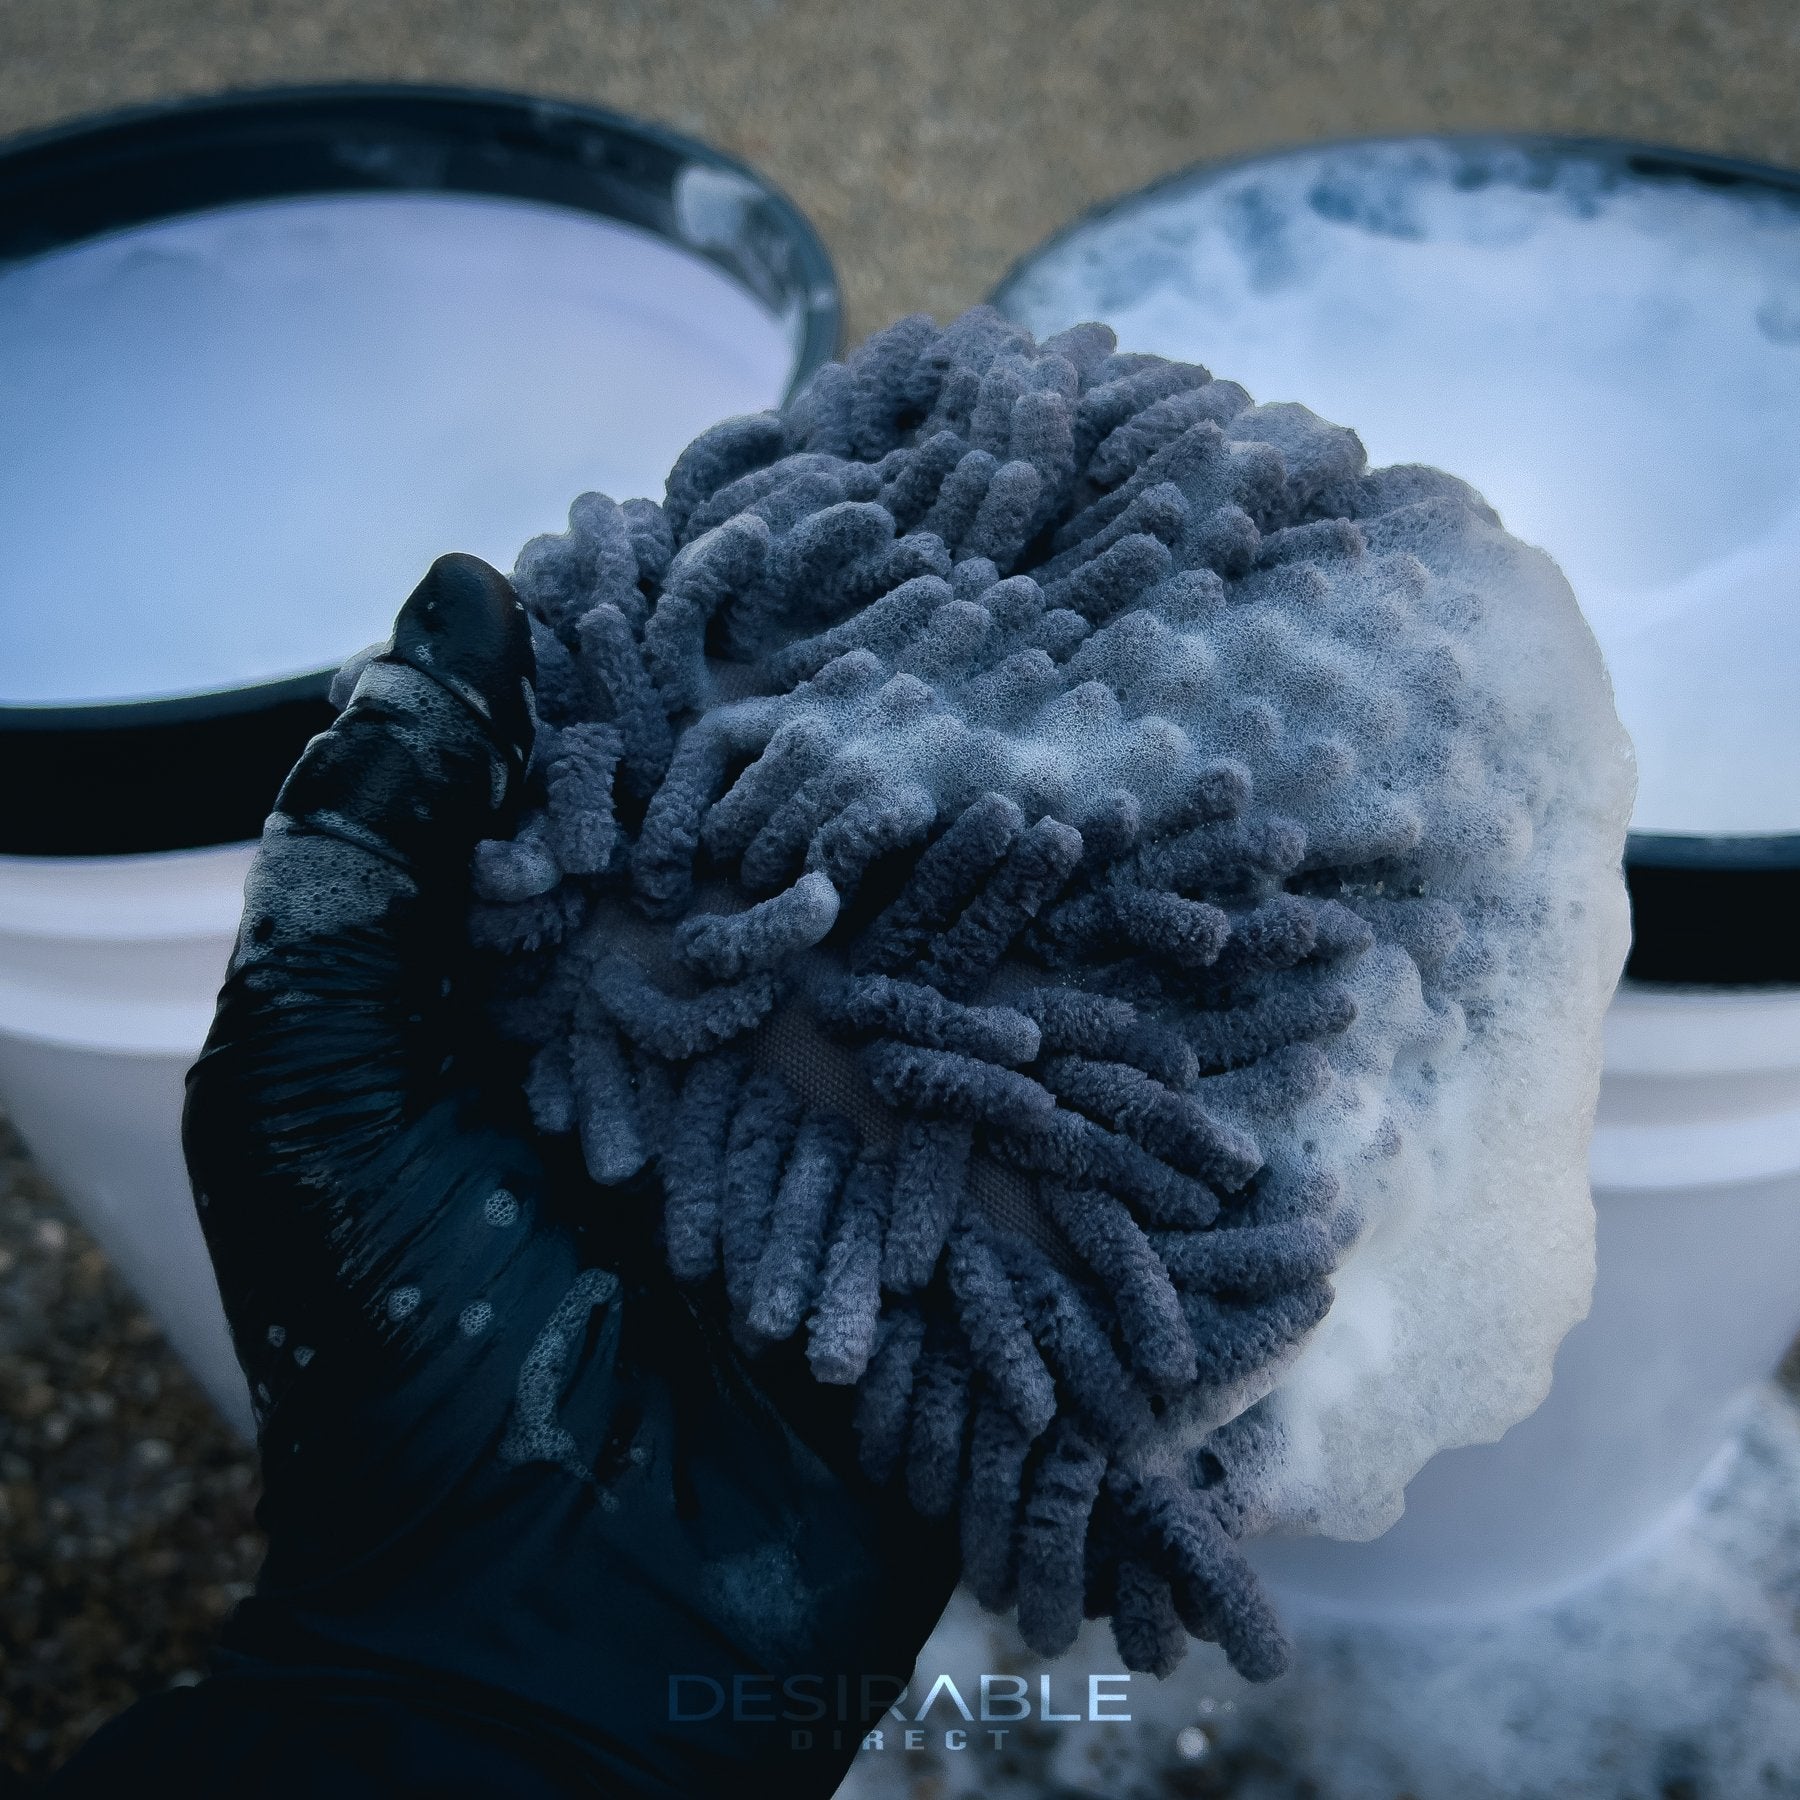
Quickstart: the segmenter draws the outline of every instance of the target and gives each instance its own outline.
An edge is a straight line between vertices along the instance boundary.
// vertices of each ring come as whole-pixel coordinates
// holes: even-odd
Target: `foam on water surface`
[[[716,266],[643,230],[571,209],[502,199],[413,194],[300,198],[189,214],[0,268],[0,567],[0,704],[42,705],[207,691],[327,667],[388,630],[396,603],[437,553],[459,547],[506,566],[521,540],[559,524],[571,492],[652,490],[683,445],[714,419],[778,402],[796,360],[791,329]]]
[[[1551,551],[1567,575],[1602,645],[1641,766],[1637,830],[1734,834],[1800,829],[1800,202],[1767,189],[1637,177],[1583,155],[1419,141],[1307,150],[1169,184],[1069,233],[1010,286],[1003,307],[1040,334],[1099,317],[1135,347],[1223,368],[1264,400],[1294,398],[1357,429],[1374,464],[1417,461],[1453,470],[1478,488],[1514,534]]]

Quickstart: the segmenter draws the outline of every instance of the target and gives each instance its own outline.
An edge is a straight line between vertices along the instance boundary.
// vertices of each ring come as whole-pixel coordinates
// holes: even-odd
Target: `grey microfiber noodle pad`
[[[1046,1656],[1067,1648],[1085,1617],[1108,1617],[1127,1667],[1168,1673],[1193,1637],[1217,1642],[1252,1680],[1281,1672],[1284,1637],[1237,1546],[1267,1526],[1285,1427],[1264,1399],[1333,1303],[1333,1271],[1366,1222],[1329,1137],[1307,1127],[1338,1089],[1391,1085],[1401,1040],[1410,1091],[1427,1095],[1454,1033],[1477,1027],[1501,940],[1533,929],[1509,882],[1536,820],[1533,776],[1507,786],[1513,737],[1465,666],[1456,623],[1479,569],[1518,551],[1469,488],[1425,468],[1370,471],[1355,434],[1082,326],[1042,344],[983,309],[944,327],[913,316],[819,373],[785,412],[727,420],[682,453],[661,502],[580,497],[565,533],[528,544],[513,577],[534,622],[541,724],[523,827],[477,851],[472,937],[496,969],[495,1027],[530,1049],[529,1104],[543,1131],[575,1135],[597,1184],[659,1175],[667,1256],[677,1278],[713,1293],[751,1349],[800,1334],[818,1380],[856,1386],[863,1460],[928,1515],[958,1517],[968,1586]],[[1436,1023],[1368,1004],[1376,970],[1399,970]],[[1393,1155],[1398,1128],[1385,1114],[1357,1154]]]

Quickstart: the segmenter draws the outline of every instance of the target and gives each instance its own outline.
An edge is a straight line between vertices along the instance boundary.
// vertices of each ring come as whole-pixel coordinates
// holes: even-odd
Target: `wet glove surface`
[[[838,1783],[870,1715],[894,1697],[956,1578],[952,1541],[859,1474],[846,1403],[780,1354],[741,1354],[716,1308],[674,1286],[655,1236],[661,1201],[651,1188],[602,1191],[525,1117],[512,1053],[486,1029],[462,950],[471,846],[507,828],[530,750],[532,652],[525,617],[505,580],[472,558],[435,564],[333,728],[313,741],[283,789],[248,882],[241,934],[206,1049],[190,1076],[185,1136],[195,1195],[259,1418],[270,1553],[255,1594],[232,1619],[212,1691],[377,1695],[403,1708],[420,1692],[518,1742],[536,1739],[601,1792],[826,1794]]]

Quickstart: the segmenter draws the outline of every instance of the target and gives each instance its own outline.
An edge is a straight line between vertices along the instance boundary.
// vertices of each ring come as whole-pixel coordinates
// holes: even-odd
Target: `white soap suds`
[[[1800,203],[1764,189],[1631,177],[1581,155],[1419,141],[1300,151],[1166,185],[1069,234],[1007,291],[1003,308],[1041,335],[1093,317],[1111,324],[1128,347],[1203,362],[1267,401],[1291,397],[1358,430],[1374,464],[1417,461],[1451,470],[1480,489],[1513,533],[1552,552],[1568,576],[1604,648],[1641,767],[1638,830],[1732,834],[1800,829]]]
[[[386,1301],[386,1311],[389,1318],[397,1322],[409,1317],[418,1307],[421,1296],[420,1288],[410,1285],[390,1291]]]
[[[1377,642],[1355,642],[1357,615],[1308,592],[1315,656],[1335,669],[1326,695],[1302,695],[1305,660],[1238,669],[1227,683],[1243,699],[1265,693],[1285,713],[1354,745],[1370,788],[1422,823],[1411,879],[1417,891],[1456,910],[1466,935],[1442,963],[1378,942],[1353,972],[1356,1026],[1327,1046],[1335,1081],[1295,1118],[1276,1156],[1315,1154],[1344,1181],[1343,1205],[1363,1229],[1334,1276],[1335,1304],[1282,1375],[1266,1405],[1284,1427],[1285,1455],[1270,1477],[1270,1524],[1349,1538],[1373,1537],[1400,1516],[1403,1486],[1437,1449],[1492,1440],[1542,1402],[1559,1342],[1587,1310],[1595,1267],[1586,1149],[1600,1079],[1602,1019],[1628,947],[1631,924],[1618,862],[1633,789],[1631,755],[1611,706],[1598,648],[1550,560],[1451,511],[1406,541],[1415,576],[1405,602],[1421,631],[1434,624],[1455,653],[1440,682],[1394,683],[1412,715],[1356,736],[1350,726],[1382,660]],[[1440,707],[1459,720],[1450,733],[1428,723]]]
[[[0,705],[43,705],[198,692],[325,668],[387,630],[395,608],[437,554],[459,548],[507,567],[519,542],[559,525],[570,493],[653,493],[680,448],[716,418],[776,404],[794,370],[792,331],[713,264],[645,232],[571,209],[509,200],[409,194],[307,198],[220,209],[139,228],[0,268],[0,542],[10,598],[0,609]]]
[[[1294,1670],[1266,1688],[1241,1681],[1213,1648],[1200,1650],[1166,1683],[1135,1676],[1128,1685],[1130,1725],[1030,1722],[997,1747],[981,1739],[954,1753],[931,1731],[912,1754],[864,1751],[840,1791],[843,1800],[1031,1799],[1049,1792],[1117,1800],[1163,1800],[1172,1793],[1226,1794],[1237,1800],[1599,1800],[1730,1800],[1800,1793],[1800,1634],[1793,1611],[1800,1580],[1800,1408],[1770,1384],[1749,1404],[1738,1436],[1685,1507],[1657,1538],[1577,1592],[1556,1602],[1473,1623],[1352,1624],[1296,1614]],[[1116,1671],[1116,1654],[1102,1627],[1090,1624],[1069,1654],[1046,1666],[1032,1658],[1011,1629],[959,1593],[918,1659],[915,1687],[941,1674],[972,1687],[983,1669],[1049,1676],[1067,1711],[1092,1671]]]
[[[584,1484],[595,1486],[593,1470],[582,1457],[575,1437],[560,1421],[558,1410],[563,1388],[591,1314],[613,1302],[619,1290],[618,1277],[607,1271],[589,1268],[580,1273],[545,1320],[519,1368],[515,1398],[500,1454],[512,1463],[554,1462]]]

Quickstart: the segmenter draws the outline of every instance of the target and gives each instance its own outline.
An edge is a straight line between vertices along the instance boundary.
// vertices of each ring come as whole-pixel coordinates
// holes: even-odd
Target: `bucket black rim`
[[[792,393],[842,347],[841,289],[824,242],[794,203],[747,163],[682,133],[606,109],[479,88],[393,84],[336,84],[254,90],[154,104],[72,121],[0,142],[0,265],[163,219],[234,204],[314,194],[441,192],[550,202],[646,229],[715,264],[773,310],[798,320]],[[11,793],[0,832],[0,855],[123,855],[241,841],[257,835],[280,782],[308,737],[329,722],[330,667],[290,677],[174,696],[56,706],[0,705],[0,780]],[[746,185],[737,235],[701,241],[679,229],[674,183],[688,168],[714,170]]]
[[[1629,979],[1665,985],[1800,985],[1800,832],[1751,835],[1632,832],[1628,835],[1624,863],[1633,916],[1633,941],[1625,972]],[[1253,153],[1185,166],[1083,211],[1014,261],[990,294],[989,303],[1010,317],[1015,294],[1040,264],[1081,234],[1128,209],[1262,165],[1344,150],[1442,146],[1471,152],[1521,152],[1549,163],[1578,157],[1639,181],[1678,181],[1718,190],[1750,188],[1773,192],[1800,203],[1800,170],[1643,141],[1565,134],[1477,132],[1382,135],[1287,143]]]

